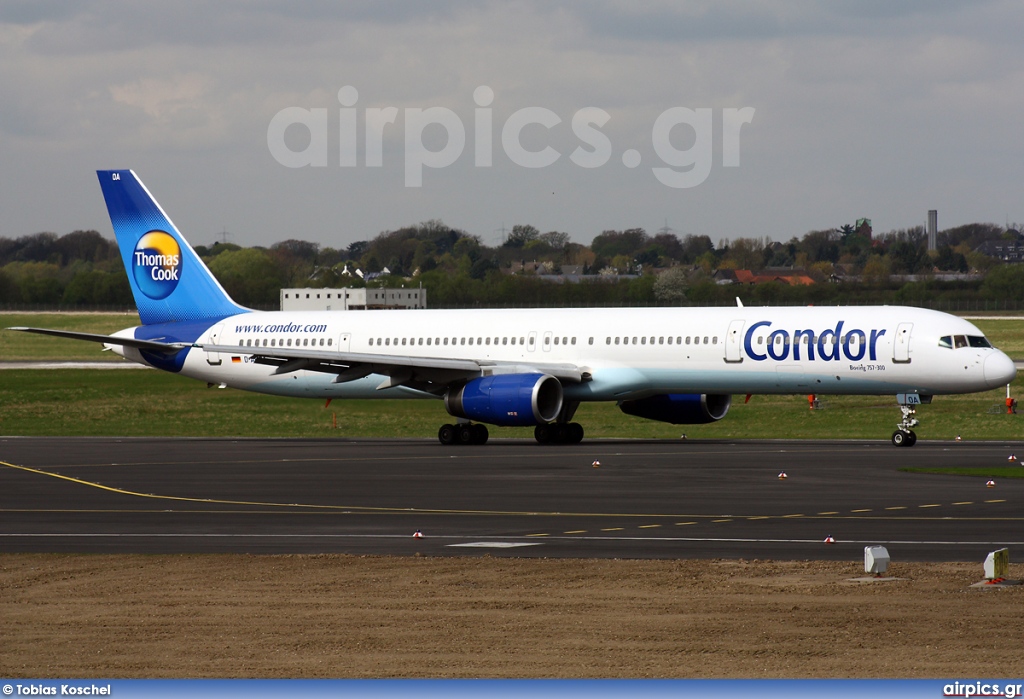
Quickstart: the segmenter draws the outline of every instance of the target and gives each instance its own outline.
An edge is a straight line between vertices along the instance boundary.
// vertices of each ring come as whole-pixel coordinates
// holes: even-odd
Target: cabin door
[[[745,322],[742,318],[731,322],[728,329],[725,341],[725,361],[731,363],[737,363],[742,362],[741,344],[743,329]]]
[[[905,322],[898,325],[893,343],[893,361],[897,363],[909,363],[911,360],[909,356],[909,351],[912,327],[914,323]]]

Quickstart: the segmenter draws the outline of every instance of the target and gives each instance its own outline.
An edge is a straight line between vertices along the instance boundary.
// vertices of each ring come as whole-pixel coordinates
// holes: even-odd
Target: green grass
[[[1024,467],[1019,466],[995,467],[986,467],[981,468],[975,467],[924,468],[920,467],[910,467],[898,469],[901,471],[911,473],[920,473],[944,475],[954,475],[976,477],[1015,479],[1024,478]]]
[[[972,320],[971,322],[983,332],[993,345],[997,347],[1016,360],[1024,360],[1024,317],[1019,319],[1007,320]]]
[[[137,313],[47,313],[17,314],[0,314],[0,361],[39,361],[43,360],[62,361],[123,361],[111,352],[103,352],[100,344],[52,337],[35,334],[9,331],[3,329],[15,326],[36,327],[103,334],[110,334],[122,329],[141,324]]]
[[[195,436],[248,437],[435,437],[439,425],[452,420],[438,400],[335,400],[327,410],[321,400],[274,397],[228,389],[207,388],[204,383],[154,370],[107,371],[63,369],[59,370],[0,370],[0,435]],[[748,405],[737,395],[726,419],[710,425],[673,426],[624,415],[611,403],[583,404],[575,416],[590,437],[678,439],[683,432],[690,438],[724,439],[823,438],[888,440],[900,415],[893,397],[822,396],[826,408],[810,412],[803,396],[754,396]],[[953,440],[959,433],[966,440],[1019,440],[1024,434],[1024,415],[1005,415],[1002,408],[1003,389],[981,394],[939,397],[917,412],[923,423],[915,430],[921,439]],[[532,438],[532,428],[491,428],[492,437]],[[336,415],[338,429],[331,427]],[[1014,393],[1021,393],[1019,380]]]

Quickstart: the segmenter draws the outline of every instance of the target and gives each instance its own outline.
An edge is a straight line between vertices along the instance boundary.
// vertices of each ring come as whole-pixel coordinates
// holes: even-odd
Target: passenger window
[[[562,340],[563,345],[567,344],[568,337],[563,337]]]
[[[332,345],[333,341],[333,340],[329,338],[327,341],[327,345],[330,346]]]
[[[705,336],[703,342],[704,345],[708,344],[708,338],[709,337]]]
[[[712,339],[712,343],[713,345],[717,345],[717,336],[714,336]],[[789,338],[787,338],[787,344],[789,344]]]
[[[466,341],[466,338],[461,338],[460,343],[460,345],[465,345]]]
[[[449,340],[446,336],[443,343],[445,347],[446,346],[449,344]]]
[[[642,345],[646,345],[646,341],[647,339],[646,337],[642,337],[641,339],[641,343]]]
[[[667,344],[672,345],[673,343],[673,339],[670,335],[667,339]]]
[[[611,345],[612,340],[610,336],[606,337],[606,345]]]
[[[554,344],[557,345],[559,344],[559,338],[556,336],[554,339]]]
[[[319,344],[321,347],[324,346],[324,339],[320,337]]]
[[[615,345],[619,345],[620,343],[620,339],[619,337],[615,337]]]
[[[385,345],[391,346],[390,345],[390,338],[386,338],[388,339],[385,339]]]
[[[691,340],[690,336],[686,336],[685,341],[686,344],[689,345],[691,344]],[[759,341],[760,343],[760,339],[759,337]]]
[[[969,346],[968,345],[966,337],[966,336],[961,335],[954,336],[954,344],[955,348],[960,348]]]

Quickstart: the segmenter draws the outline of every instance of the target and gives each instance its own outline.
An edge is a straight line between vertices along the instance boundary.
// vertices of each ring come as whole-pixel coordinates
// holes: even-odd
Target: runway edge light
[[[991,488],[995,488],[996,484],[994,480],[988,480],[986,483],[986,487]]]
[[[824,539],[823,543],[828,544],[833,544],[835,543],[835,539],[830,535],[829,535]]]
[[[866,546],[864,550],[864,564],[865,572],[879,577],[887,571],[890,561],[890,557],[886,548],[882,546]]]
[[[785,472],[781,472],[777,475],[779,480],[784,480],[788,478],[788,476]]]
[[[413,538],[418,539],[419,539],[423,538],[423,534],[420,530],[416,530],[414,533]]]

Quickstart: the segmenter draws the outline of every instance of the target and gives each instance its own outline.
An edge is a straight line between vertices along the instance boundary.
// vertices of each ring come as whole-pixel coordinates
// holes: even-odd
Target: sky
[[[900,2],[886,0],[647,2],[345,2],[198,2],[7,0],[0,5],[0,237],[91,229],[113,237],[94,171],[133,168],[193,246],[222,239],[248,247],[297,238],[336,248],[408,225],[438,218],[495,246],[516,223],[565,232],[576,242],[587,243],[604,230],[638,227],[722,239],[763,236],[778,241],[869,217],[877,233],[925,224],[928,209],[937,209],[940,230],[967,223],[1024,221],[1024,5],[1017,0]]]

